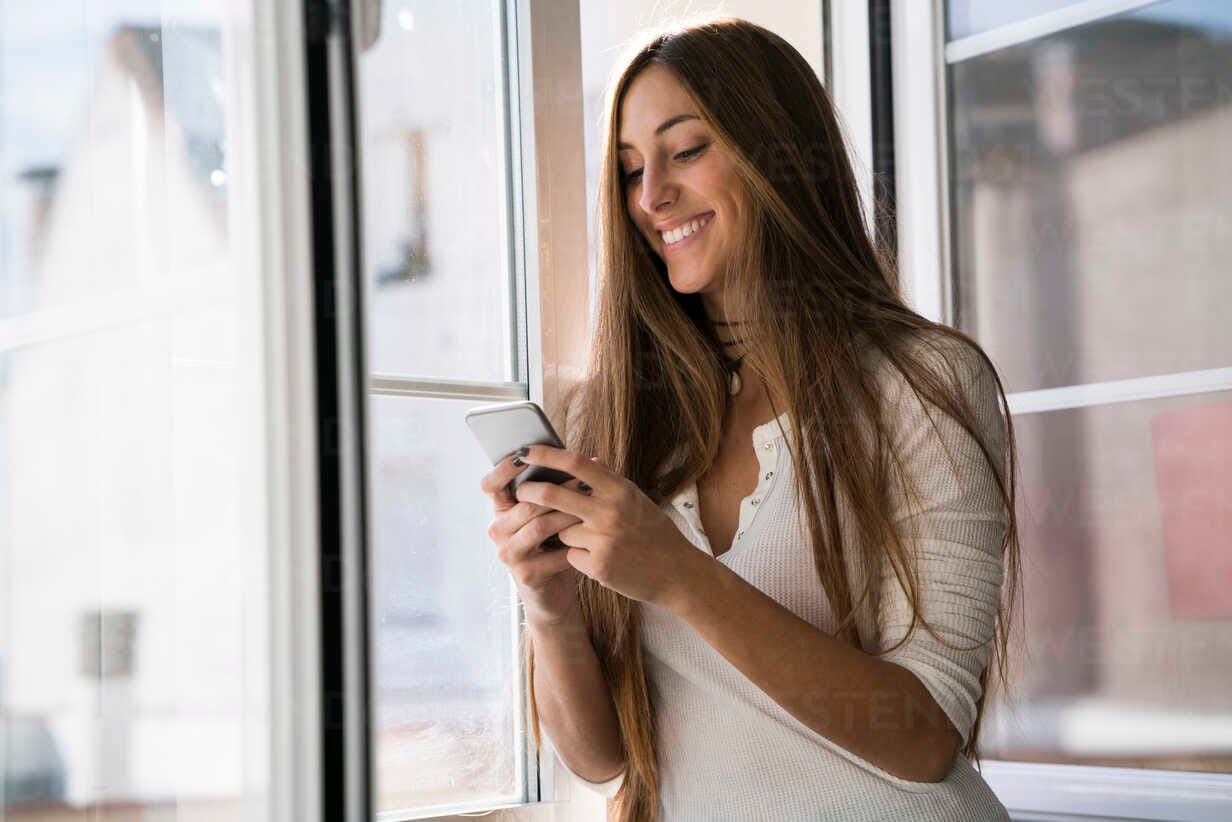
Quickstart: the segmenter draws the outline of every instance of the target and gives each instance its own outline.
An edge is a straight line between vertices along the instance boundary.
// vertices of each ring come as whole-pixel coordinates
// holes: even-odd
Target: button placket
[[[699,533],[704,533],[697,513],[697,509],[693,498],[693,494],[690,492],[690,498],[683,502],[683,506],[687,511],[687,517],[694,529]]]
[[[686,522],[699,534],[704,534],[696,509],[696,485],[691,485],[675,498],[675,503]]]
[[[774,476],[775,471],[771,468],[765,470],[753,496],[745,501],[747,505],[742,505],[740,513],[740,528],[737,532],[735,539],[740,540],[751,526],[756,514],[755,509],[769,492],[770,482]],[[759,461],[765,469],[767,462],[773,462],[777,456],[777,445],[772,439],[763,443],[758,455]]]

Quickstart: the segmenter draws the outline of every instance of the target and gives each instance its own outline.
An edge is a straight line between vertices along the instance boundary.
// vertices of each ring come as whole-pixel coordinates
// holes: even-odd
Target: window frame
[[[947,65],[968,57],[1145,6],[1144,0],[1087,0],[1063,9],[946,43],[943,1],[891,0],[895,139],[897,226],[903,289],[910,305],[926,317],[949,324],[955,315],[953,277],[948,118]],[[1225,817],[1232,804],[1232,775],[1211,773],[990,760],[982,763],[982,774],[1015,819],[1158,819],[1213,820]],[[1161,397],[1204,393],[1232,388],[1232,368],[1219,368],[1006,394],[1012,414],[1020,414]]]
[[[267,744],[272,760],[266,764],[270,809],[276,822],[320,822],[323,818],[323,773],[320,603],[317,420],[314,391],[315,369],[312,288],[311,218],[308,168],[306,48],[302,5],[282,0],[252,5],[252,63],[231,56],[228,68],[234,72],[233,89],[243,94],[250,119],[235,117],[234,128],[246,133],[238,143],[257,147],[247,173],[233,173],[231,179],[241,184],[251,176],[251,185],[260,195],[260,228],[242,225],[236,233],[246,255],[260,260],[260,270],[268,272],[261,320],[267,372],[263,383],[271,418],[283,421],[266,429],[269,541],[268,578],[260,581],[268,595],[268,719]],[[258,32],[270,33],[264,48],[255,39]],[[282,139],[279,135],[300,135],[302,139]]]
[[[866,231],[873,232],[875,207],[873,192],[873,116],[871,88],[871,63],[869,47],[869,3],[844,0],[826,0],[823,15],[823,26],[829,25],[823,36],[823,54],[830,76],[825,78],[848,143],[847,148],[864,212]]]
[[[305,97],[303,134],[316,150],[306,152],[308,239],[311,248],[309,297],[313,322],[310,349],[316,373],[310,389],[315,410],[317,555],[315,559],[318,650],[316,673],[319,692],[317,731],[320,812],[326,819],[367,822],[373,805],[369,642],[367,504],[367,368],[363,337],[366,321],[360,226],[354,49],[360,22],[327,0],[308,0],[302,8],[302,60]]]

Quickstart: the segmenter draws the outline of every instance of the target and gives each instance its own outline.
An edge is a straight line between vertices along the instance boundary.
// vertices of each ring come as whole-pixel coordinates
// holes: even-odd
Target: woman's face
[[[729,159],[702,120],[680,82],[662,65],[648,65],[628,86],[620,108],[619,158],[628,213],[651,247],[666,264],[672,288],[681,293],[705,292],[708,304],[716,305],[724,283],[719,282],[732,244],[738,204],[736,179]],[[664,238],[663,231],[692,225],[690,236]]]

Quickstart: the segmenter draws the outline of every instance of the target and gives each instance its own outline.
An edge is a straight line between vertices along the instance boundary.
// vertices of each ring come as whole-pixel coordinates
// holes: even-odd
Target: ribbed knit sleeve
[[[560,756],[545,729],[541,727],[541,735],[555,753],[555,757],[574,780],[590,790],[607,797],[612,797],[617,793],[623,783],[626,770],[611,779],[603,782],[591,782],[581,777],[568,766]]]
[[[931,404],[925,405],[895,369],[894,387],[889,390],[893,446],[904,472],[919,494],[918,504],[908,507],[900,478],[892,467],[890,487],[896,530],[906,547],[918,556],[921,612],[940,639],[934,638],[921,623],[908,643],[881,657],[913,672],[951,720],[965,745],[976,718],[976,703],[982,693],[978,677],[989,662],[994,634],[995,616],[1003,580],[1003,541],[1009,527],[1009,517],[994,475],[977,443],[957,422]],[[964,345],[953,355],[964,392],[974,408],[999,472],[1003,472],[1006,438],[996,381],[979,355]],[[902,586],[887,561],[881,577],[878,618],[881,631],[880,649],[891,648],[907,635],[912,613]]]

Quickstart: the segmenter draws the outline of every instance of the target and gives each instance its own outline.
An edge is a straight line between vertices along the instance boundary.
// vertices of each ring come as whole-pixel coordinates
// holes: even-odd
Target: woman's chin
[[[669,269],[669,281],[675,291],[681,293],[696,293],[704,290],[709,283],[709,278],[704,276],[682,275],[678,275],[672,274]]]

